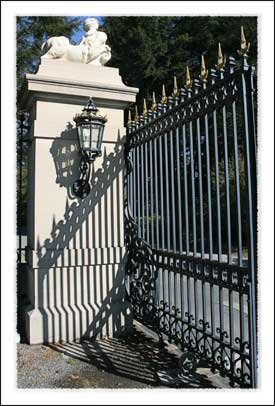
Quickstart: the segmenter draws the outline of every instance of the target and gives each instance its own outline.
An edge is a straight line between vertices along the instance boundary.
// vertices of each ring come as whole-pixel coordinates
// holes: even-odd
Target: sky
[[[76,42],[79,42],[81,39],[84,33],[84,31],[85,30],[81,29],[75,33],[72,37],[72,40]],[[100,27],[102,26],[104,21],[103,17],[99,16],[82,16],[81,19],[84,22],[85,19],[89,17],[94,17],[98,19]]]

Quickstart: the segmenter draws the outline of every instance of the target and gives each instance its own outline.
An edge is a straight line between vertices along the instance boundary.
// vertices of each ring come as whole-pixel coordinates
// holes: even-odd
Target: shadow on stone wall
[[[68,195],[63,219],[59,221],[53,220],[51,235],[42,243],[37,241],[37,267],[28,274],[30,278],[33,273],[37,273],[37,284],[36,289],[38,300],[35,306],[29,305],[28,310],[34,312],[39,312],[43,322],[43,343],[74,340],[80,337],[84,338],[101,335],[118,335],[124,332],[124,324],[128,330],[132,323],[132,313],[128,303],[124,299],[125,290],[124,283],[124,271],[125,255],[123,244],[118,237],[124,234],[121,228],[121,209],[120,204],[123,200],[121,196],[123,184],[121,180],[123,172],[124,164],[122,141],[118,133],[117,143],[113,145],[113,152],[108,154],[104,145],[102,166],[91,174],[91,192],[86,199],[70,201],[72,197],[70,191],[73,181],[79,178],[79,156],[75,139],[74,130],[69,127],[62,133],[61,138],[54,140],[51,148],[51,152],[56,168],[56,182],[67,189]],[[35,279],[29,282],[35,287]],[[33,296],[32,303],[36,303]],[[31,317],[27,321],[31,323]]]

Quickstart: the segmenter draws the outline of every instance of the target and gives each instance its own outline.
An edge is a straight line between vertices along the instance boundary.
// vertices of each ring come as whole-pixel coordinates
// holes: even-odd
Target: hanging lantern
[[[99,156],[101,156],[101,147],[105,124],[107,122],[107,118],[99,113],[99,111],[91,97],[90,98],[85,108],[84,106],[81,114],[77,114],[73,119],[76,124],[78,138],[79,148],[82,157],[80,165],[81,174],[81,178],[75,181],[72,188],[73,193],[78,197],[83,198],[89,194],[90,190],[89,180],[90,176],[90,164]]]

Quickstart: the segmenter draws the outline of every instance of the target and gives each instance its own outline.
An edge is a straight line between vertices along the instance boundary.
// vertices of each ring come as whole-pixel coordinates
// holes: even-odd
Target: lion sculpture
[[[80,43],[77,45],[70,44],[69,39],[63,36],[49,38],[42,46],[42,54],[41,59],[59,59],[65,61],[78,62],[93,65],[103,66],[111,59],[111,48],[106,43],[107,39],[107,35],[103,32],[98,31],[99,24],[96,18],[87,18],[84,22],[83,27],[86,33],[82,38]]]

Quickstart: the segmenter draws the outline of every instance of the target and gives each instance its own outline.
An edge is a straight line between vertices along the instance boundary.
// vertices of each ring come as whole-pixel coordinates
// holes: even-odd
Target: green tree
[[[79,27],[81,21],[79,17],[47,17],[33,16],[29,17],[21,16],[16,19],[16,35],[17,43],[16,62],[17,90],[19,91],[22,85],[26,73],[34,73],[38,65],[41,52],[41,46],[46,39],[52,36],[64,35],[70,38]],[[27,180],[28,176],[27,161],[27,147],[24,142],[24,146],[21,161],[19,151],[19,143],[18,134],[17,141],[17,208],[18,222],[22,227],[26,227],[27,197]],[[22,178],[21,203],[19,199],[20,194],[19,189],[20,182],[19,175],[19,168],[22,164]],[[18,111],[18,115],[22,112]]]
[[[105,17],[104,22],[104,29],[108,35],[109,41],[112,51],[111,65],[119,68],[126,85],[139,87],[140,91],[136,101],[141,109],[143,97],[150,100],[153,90],[160,97],[162,83],[166,83],[167,93],[172,91],[174,74],[178,77],[178,84],[182,87],[184,79],[186,64],[190,67],[191,75],[198,76],[200,71],[200,57],[204,54],[208,69],[214,67],[217,57],[218,42],[221,43],[224,54],[237,57],[237,50],[240,46],[240,28],[243,24],[247,40],[251,42],[250,59],[252,63],[256,63],[257,47],[257,17],[212,17],[208,16],[184,17],[180,16],[160,17]]]
[[[80,17],[64,17],[28,16],[19,16],[16,21],[16,30],[17,50],[16,55],[17,77],[17,88],[21,86],[25,73],[32,73],[36,70],[41,52],[41,47],[44,41],[51,36],[59,36],[63,35],[70,38],[79,27],[80,23]]]

